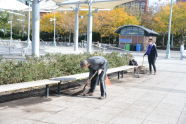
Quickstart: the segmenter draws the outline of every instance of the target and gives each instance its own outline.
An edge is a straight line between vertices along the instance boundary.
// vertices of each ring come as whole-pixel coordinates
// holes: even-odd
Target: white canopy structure
[[[134,0],[53,0],[58,4],[56,5],[62,6],[67,5],[71,5],[73,4],[77,6],[76,8],[75,25],[75,31],[74,36],[75,48],[76,52],[78,49],[78,22],[79,24],[78,19],[78,14],[79,8],[80,6],[86,8],[90,9],[89,10],[88,20],[87,33],[87,44],[88,42],[87,52],[91,53],[92,51],[92,27],[93,23],[92,19],[93,21],[92,14],[93,8],[110,9],[112,9],[118,5],[120,5],[120,4],[132,1]]]
[[[7,10],[17,10],[18,11],[28,9],[28,6],[16,0],[0,0],[0,9]]]
[[[75,11],[75,25],[74,34],[75,51],[78,51],[78,42],[79,24],[79,13],[80,7],[87,8],[88,8],[89,12],[88,18],[87,35],[88,45],[87,50],[90,54],[92,51],[92,13],[93,9],[99,8],[100,9],[112,9],[116,6],[127,2],[134,1],[132,0],[52,0],[54,1],[58,4],[57,5],[62,7],[63,8],[65,6],[74,5],[77,7],[72,9]],[[39,56],[39,29],[40,25],[39,27],[40,14],[39,16],[40,10],[40,5],[38,5],[42,2],[39,0],[33,0],[32,5],[33,14],[32,23],[33,23],[32,26],[33,31],[32,32],[32,52],[34,56]]]
[[[69,11],[67,10],[72,11],[73,9],[74,7],[75,9],[76,5],[72,5],[58,6],[56,2],[52,0],[42,0],[40,3],[40,12],[46,12],[61,11]]]
[[[56,10],[59,6],[56,5],[56,2],[55,2],[51,0],[42,0],[40,3],[40,12],[46,12]]]
[[[129,1],[133,1],[135,0],[54,0],[57,4],[58,5],[64,5],[75,4],[79,4],[83,7],[88,7],[88,5],[90,2],[91,1],[92,3],[92,7],[95,8],[110,9],[112,9],[118,5],[120,5],[124,3],[131,2]]]

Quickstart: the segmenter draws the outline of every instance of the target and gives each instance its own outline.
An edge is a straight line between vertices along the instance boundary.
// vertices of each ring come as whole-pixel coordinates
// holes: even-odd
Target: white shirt
[[[183,53],[184,51],[184,47],[183,43],[180,47],[180,52]]]

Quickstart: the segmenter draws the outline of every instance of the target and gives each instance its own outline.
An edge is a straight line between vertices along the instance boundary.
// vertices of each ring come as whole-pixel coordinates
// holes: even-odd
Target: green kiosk
[[[125,25],[120,27],[114,32],[119,34],[119,44],[118,46],[123,49],[130,51],[140,51],[145,50],[148,43],[149,36],[153,38],[153,42],[156,42],[156,38],[159,34],[158,33],[154,31],[149,29],[142,26],[136,25]]]

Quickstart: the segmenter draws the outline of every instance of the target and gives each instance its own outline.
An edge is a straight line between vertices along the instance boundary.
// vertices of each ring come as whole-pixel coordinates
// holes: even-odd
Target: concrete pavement
[[[179,55],[175,53],[173,57],[169,60],[164,59],[164,53],[160,51],[160,55],[157,62],[157,75],[145,75],[140,78],[136,78],[129,76],[123,79],[118,80],[114,79],[112,80],[113,84],[107,88],[108,92],[108,98],[104,100],[100,100],[97,98],[100,94],[98,86],[94,97],[77,97],[65,96],[63,95],[58,97],[56,96],[49,97],[48,99],[38,97],[22,99],[0,104],[0,124],[88,124],[86,123],[93,124],[186,124],[186,60],[179,60]],[[139,65],[142,60],[142,53],[138,53],[135,55]],[[145,59],[145,65],[147,65],[147,59]]]

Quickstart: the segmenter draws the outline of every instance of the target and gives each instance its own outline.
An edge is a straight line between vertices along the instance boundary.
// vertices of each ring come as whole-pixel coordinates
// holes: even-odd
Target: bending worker
[[[108,62],[104,57],[100,56],[94,56],[92,57],[91,57],[87,59],[80,62],[81,69],[82,68],[88,68],[89,70],[89,79],[92,78],[91,81],[90,89],[89,90],[87,94],[85,95],[92,96],[93,94],[93,93],[95,90],[97,84],[100,83],[101,96],[100,99],[106,98],[106,86],[105,84],[106,74],[108,66]]]

